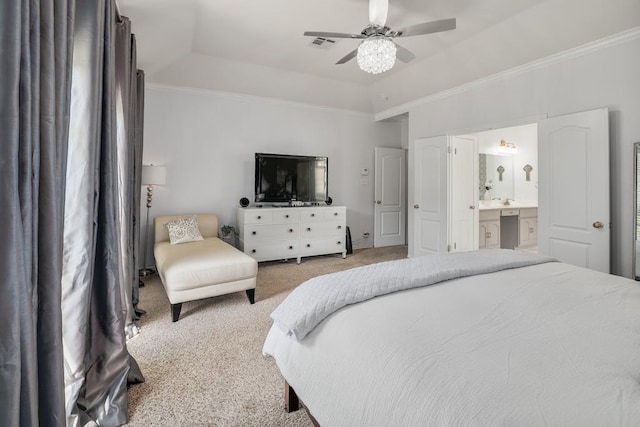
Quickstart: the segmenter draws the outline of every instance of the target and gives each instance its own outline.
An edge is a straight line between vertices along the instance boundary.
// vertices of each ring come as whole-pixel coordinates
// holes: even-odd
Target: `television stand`
[[[239,230],[239,249],[259,261],[267,261],[296,258],[299,265],[302,257],[340,253],[346,259],[346,206],[304,206],[302,207],[282,207],[238,208],[237,215],[237,222]]]

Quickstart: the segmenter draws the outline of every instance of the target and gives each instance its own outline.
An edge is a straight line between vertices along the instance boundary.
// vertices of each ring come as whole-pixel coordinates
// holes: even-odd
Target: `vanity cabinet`
[[[481,249],[500,248],[500,210],[486,210],[484,211],[480,211],[479,216],[479,248]]]
[[[346,258],[346,206],[318,206],[314,207],[245,208],[239,208],[237,216],[240,250],[259,261],[265,261],[295,258],[299,264],[302,256],[308,256],[341,253]]]
[[[520,209],[519,222],[519,248],[525,248],[532,247],[537,245],[537,208],[529,208],[525,209]]]
[[[479,248],[508,248],[527,249],[537,246],[537,208],[522,208],[518,209],[508,208],[487,209],[479,211]]]

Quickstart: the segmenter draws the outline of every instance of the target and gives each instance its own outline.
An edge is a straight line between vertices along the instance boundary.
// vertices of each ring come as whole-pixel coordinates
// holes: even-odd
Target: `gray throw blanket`
[[[271,317],[281,330],[300,341],[328,316],[343,307],[394,292],[425,286],[453,279],[549,262],[558,261],[553,258],[513,250],[495,249],[437,255],[431,255],[373,264],[344,271],[316,277],[305,282],[292,291],[284,301],[272,312]]]

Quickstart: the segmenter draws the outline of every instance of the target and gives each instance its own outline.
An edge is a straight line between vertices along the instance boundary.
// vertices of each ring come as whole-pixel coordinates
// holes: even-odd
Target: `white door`
[[[564,262],[608,273],[610,272],[610,226],[608,110],[605,108],[546,119],[539,122],[538,132],[539,146],[539,183],[538,244],[539,252],[555,257]]]
[[[405,195],[406,179],[406,156],[405,149],[376,147],[374,151],[375,155],[375,197],[374,220],[374,247],[405,245],[406,227],[406,199]]]
[[[478,249],[478,240],[479,236],[478,225],[478,175],[478,167],[477,144],[476,138],[472,136],[453,136],[451,140],[451,146],[449,150],[450,179],[449,206],[450,218],[449,225],[449,251],[468,251]]]
[[[440,253],[446,252],[447,247],[447,152],[448,138],[444,135],[439,137],[423,138],[415,140],[413,157],[414,177],[414,185],[410,208],[413,212],[413,235],[412,244],[408,252],[412,256]]]

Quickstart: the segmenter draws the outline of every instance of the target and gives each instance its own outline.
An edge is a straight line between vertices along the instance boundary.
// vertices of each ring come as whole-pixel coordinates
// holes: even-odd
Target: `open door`
[[[449,152],[450,177],[449,206],[450,219],[449,234],[449,248],[450,252],[478,250],[479,223],[478,204],[478,150],[477,137],[469,135],[452,137]]]
[[[404,245],[406,241],[406,166],[406,155],[404,149],[380,147],[375,147],[374,153],[375,157],[375,197],[374,220],[374,247],[380,247],[398,245]]]
[[[410,207],[413,211],[413,242],[409,250],[410,256],[416,256],[447,252],[447,236],[448,232],[447,223],[447,159],[448,136],[443,136],[417,139],[414,145],[413,161],[414,171],[414,188]]]
[[[595,110],[545,119],[538,122],[539,156],[539,176],[538,245],[540,253],[549,255],[567,263],[609,273],[610,269],[610,220],[608,110],[604,108]]]

